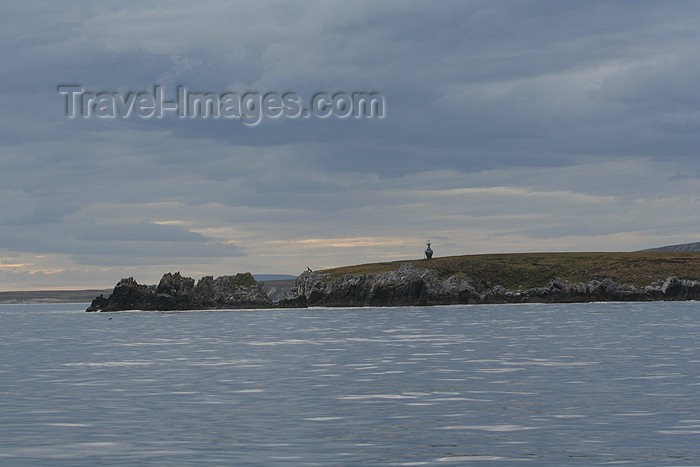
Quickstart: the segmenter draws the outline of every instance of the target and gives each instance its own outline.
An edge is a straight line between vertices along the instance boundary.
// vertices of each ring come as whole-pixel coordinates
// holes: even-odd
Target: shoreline
[[[700,302],[700,299],[690,299],[686,300],[653,300],[637,301],[633,300],[623,301],[599,301],[577,302],[522,302],[516,303],[512,302],[496,303],[463,303],[428,305],[409,305],[363,306],[319,306],[297,307],[276,307],[254,308],[223,308],[201,309],[166,310],[144,310],[138,309],[111,311],[102,311],[94,312],[95,314],[106,313],[110,314],[117,313],[181,313],[218,312],[225,313],[232,312],[290,311],[289,312],[304,310],[315,311],[356,310],[368,310],[380,308],[389,310],[393,309],[434,308],[438,309],[452,307],[473,307],[518,306],[529,305],[533,306],[548,305],[552,306],[565,304],[578,305],[631,304],[660,303],[693,303]],[[75,304],[81,305],[88,302],[83,302]]]
[[[326,307],[336,308],[363,307],[424,306],[467,304],[630,302],[700,300],[700,281],[671,276],[642,287],[614,281],[610,277],[573,283],[554,277],[544,287],[510,290],[499,284],[488,288],[478,289],[474,281],[461,275],[451,275],[443,279],[436,270],[418,270],[412,263],[403,263],[396,271],[362,274],[347,273],[335,278],[327,272],[304,272],[296,280],[291,288],[274,299],[249,273],[218,277],[206,276],[198,281],[179,274],[166,273],[156,287],[137,283],[133,278],[122,279],[109,296],[97,296],[85,311],[92,312],[120,311],[129,309],[151,311],[246,309],[268,309]]]

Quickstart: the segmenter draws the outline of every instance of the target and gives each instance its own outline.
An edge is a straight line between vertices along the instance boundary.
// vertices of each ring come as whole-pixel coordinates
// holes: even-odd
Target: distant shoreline
[[[113,289],[85,289],[81,290],[51,290],[29,291],[12,291],[0,292],[0,304],[6,304],[61,303],[76,303],[91,302],[94,297],[101,294],[110,294]]]

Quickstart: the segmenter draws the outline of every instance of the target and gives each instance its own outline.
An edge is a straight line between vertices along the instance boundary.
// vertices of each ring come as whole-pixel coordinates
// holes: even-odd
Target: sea
[[[342,465],[433,466],[456,465],[700,465],[700,302],[649,302],[643,303],[538,304],[334,309],[329,308],[221,311],[84,313],[87,304],[0,305],[0,466],[123,465],[135,466],[232,465]]]

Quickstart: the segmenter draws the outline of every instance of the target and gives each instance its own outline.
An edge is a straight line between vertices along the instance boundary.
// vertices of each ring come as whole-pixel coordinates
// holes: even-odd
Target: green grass
[[[592,253],[582,252],[580,253],[529,253],[470,255],[433,258],[432,260],[409,260],[366,264],[328,269],[320,272],[328,273],[331,280],[347,273],[369,273],[386,272],[398,269],[402,263],[411,263],[420,270],[427,269],[437,270],[441,278],[456,274],[469,278],[479,290],[483,290],[499,284],[510,290],[545,286],[552,278],[557,277],[569,282],[586,282],[592,279],[609,277],[617,282],[641,286],[647,285],[654,281],[663,280],[672,275],[686,279],[700,280],[700,252],[630,252]]]
[[[234,276],[233,281],[234,285],[241,287],[249,287],[255,285],[256,281],[253,275],[249,272],[244,273],[238,273]]]

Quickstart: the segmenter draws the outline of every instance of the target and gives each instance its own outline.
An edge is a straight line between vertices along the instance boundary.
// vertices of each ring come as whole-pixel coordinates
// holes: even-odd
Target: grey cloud
[[[80,240],[97,241],[146,241],[169,242],[204,242],[213,239],[209,239],[198,233],[192,232],[178,225],[170,225],[158,224],[150,222],[139,222],[137,223],[131,223],[110,225],[102,224],[86,227],[82,229],[76,234],[76,238]]]
[[[5,249],[42,254],[70,254],[79,261],[82,257],[99,256],[109,256],[135,259],[142,257],[163,257],[173,261],[186,258],[199,258],[234,257],[243,255],[243,250],[237,245],[216,240],[174,225],[158,225],[144,222],[118,225],[95,225],[74,222],[57,223],[48,229],[44,226],[37,228],[26,226],[0,228],[0,243]]]

